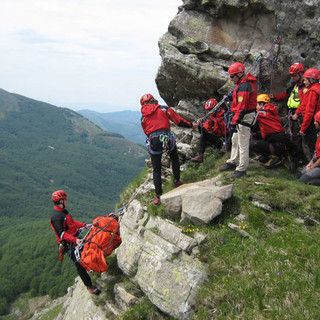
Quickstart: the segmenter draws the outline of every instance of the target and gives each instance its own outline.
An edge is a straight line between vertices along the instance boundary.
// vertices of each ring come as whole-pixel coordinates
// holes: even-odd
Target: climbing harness
[[[156,131],[149,135],[147,139],[146,140],[147,147],[150,154],[157,155],[173,151],[174,147],[175,149],[176,143],[175,134],[168,130],[164,131]],[[159,141],[160,142],[158,145],[154,145]]]

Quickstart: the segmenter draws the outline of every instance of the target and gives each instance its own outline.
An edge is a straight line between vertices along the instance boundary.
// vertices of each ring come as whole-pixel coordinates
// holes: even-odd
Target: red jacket
[[[82,223],[73,219],[71,215],[66,209],[62,209],[58,206],[54,206],[54,209],[51,215],[50,223],[56,235],[57,242],[59,243],[63,240],[66,240],[68,242],[76,242],[77,238],[75,236],[80,228],[85,227],[87,223]]]
[[[312,122],[313,120],[314,115],[319,111],[320,111],[320,83],[315,83],[308,87],[307,88],[307,92],[305,93],[303,103],[304,107],[303,120],[300,131],[305,132],[308,128]]]
[[[141,107],[142,118],[141,119],[141,124],[144,131],[147,136],[152,133],[159,130],[170,130],[170,120],[179,126],[191,128],[192,124],[183,118],[173,111],[170,107],[157,105],[158,104],[146,104]]]
[[[296,112],[295,110],[295,114],[302,114],[300,115],[304,116],[305,108],[305,104],[304,106],[305,101],[304,98],[308,90],[308,88],[307,87],[303,87],[303,89],[301,91],[301,97],[300,94],[300,90],[299,93],[300,105],[298,106]]]
[[[278,114],[278,110],[277,110],[276,106],[271,103],[268,103],[262,108],[258,110],[257,120],[261,134],[262,138],[265,139],[265,137],[269,134],[283,132],[285,131],[282,125],[281,120]]]
[[[209,133],[213,134],[217,136],[224,136],[226,132],[227,134],[229,131],[228,127],[225,125],[224,116],[225,111],[222,107],[219,112],[216,113],[216,115],[210,115],[210,119],[209,119],[203,123],[203,128]]]
[[[316,142],[315,146],[316,156],[318,160],[320,157],[320,134]]]
[[[256,110],[257,100],[257,94],[256,83],[257,79],[249,73],[239,80],[233,91],[232,98],[231,110],[234,114],[232,121],[233,124],[237,124],[240,123],[245,114]]]

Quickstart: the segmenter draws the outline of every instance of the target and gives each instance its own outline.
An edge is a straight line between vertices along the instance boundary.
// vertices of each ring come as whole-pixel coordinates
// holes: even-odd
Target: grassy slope
[[[254,161],[249,168],[247,177],[235,180],[234,197],[224,204],[223,213],[210,224],[201,230],[208,235],[208,241],[201,249],[201,259],[208,264],[209,276],[207,283],[200,290],[197,299],[196,319],[319,319],[320,315],[319,297],[320,279],[319,249],[320,243],[320,229],[318,225],[307,224],[305,218],[308,216],[317,220],[319,214],[320,204],[318,200],[319,188],[300,183],[297,174],[291,174],[283,167],[267,170]],[[189,169],[182,174],[183,182],[192,182],[216,176],[219,168],[225,161],[212,152],[201,165],[190,164]],[[139,198],[148,206],[148,211],[165,217],[164,208],[151,205],[153,193]],[[230,222],[236,224],[252,236],[246,238],[226,226]],[[272,211],[266,211],[253,205],[254,200],[272,207]],[[229,173],[224,173],[223,178],[225,185],[233,182],[227,177]],[[165,183],[165,191],[172,189],[171,182]],[[246,217],[239,221],[235,219],[240,213]],[[125,191],[122,197],[126,197]]]

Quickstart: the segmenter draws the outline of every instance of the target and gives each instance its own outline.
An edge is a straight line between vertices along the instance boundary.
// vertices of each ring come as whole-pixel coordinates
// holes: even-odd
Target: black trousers
[[[162,182],[161,173],[162,163],[161,165],[162,154],[151,154],[150,153],[153,170],[153,180],[155,188],[155,192],[157,196],[161,196],[162,194]],[[180,178],[180,164],[177,150],[176,146],[172,151],[168,152],[171,160],[172,169],[174,177],[174,180],[178,181]]]
[[[289,138],[286,134],[282,133],[274,133],[266,136],[265,139],[261,140],[254,140],[250,141],[250,149],[254,151],[257,154],[267,158],[271,155],[275,155],[279,157],[280,157],[287,152],[291,153],[291,150],[294,151],[294,149],[291,142]]]
[[[76,267],[78,274],[86,287],[92,287],[92,282],[90,277],[85,268],[80,265],[76,260],[76,259],[73,248],[68,251],[68,255],[69,255],[71,259],[74,263]]]
[[[205,150],[208,146],[213,146],[218,149],[220,149],[221,148],[223,143],[222,142],[221,137],[209,133],[202,128],[199,127],[200,137],[200,143],[199,152],[200,154],[204,154]]]
[[[313,153],[315,149],[315,145],[317,140],[317,131],[313,122],[313,120],[305,132],[305,136],[302,136],[302,146],[303,152],[305,156],[307,162],[308,162],[312,159]]]

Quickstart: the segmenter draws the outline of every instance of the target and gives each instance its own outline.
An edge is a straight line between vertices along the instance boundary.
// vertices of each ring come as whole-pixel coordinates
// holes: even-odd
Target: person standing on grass
[[[234,173],[229,176],[232,178],[239,178],[246,175],[246,171],[249,164],[249,144],[251,127],[254,123],[257,100],[257,92],[256,85],[257,79],[249,73],[245,75],[245,68],[243,64],[239,62],[231,64],[228,71],[231,80],[235,85],[232,96],[231,111],[233,114],[231,121],[233,134],[232,138],[231,155],[224,166],[219,169],[221,172],[235,169]],[[239,161],[237,166],[238,159]]]
[[[314,68],[310,68],[304,72],[304,82],[306,90],[303,99],[303,121],[301,125],[299,133],[302,137],[302,142],[303,152],[307,159],[311,159],[313,152],[315,143],[317,139],[317,132],[316,128],[314,124],[314,116],[320,109],[320,82],[319,84],[320,73],[318,69]]]
[[[156,196],[154,202],[155,206],[161,204],[160,196],[162,195],[162,185],[161,170],[162,166],[161,161],[163,152],[168,152],[172,163],[172,169],[174,177],[174,187],[177,187],[183,184],[180,178],[180,164],[174,135],[170,130],[170,120],[180,127],[193,128],[193,124],[184,119],[175,112],[172,108],[165,106],[160,106],[155,98],[150,94],[144,94],[140,100],[142,117],[141,118],[141,125],[143,130],[147,137],[148,152],[149,152],[153,169],[153,181],[154,183]]]
[[[302,103],[305,91],[306,92],[303,75],[305,70],[303,63],[297,62],[289,66],[289,72],[292,82],[292,84],[288,87],[286,91],[280,93],[275,95],[270,93],[270,98],[277,102],[280,101],[287,100],[287,110],[288,132],[292,141],[295,145],[299,159],[303,164],[306,160],[303,154],[302,143],[302,136],[298,135],[300,128],[300,124],[302,117],[302,110],[303,106]]]

